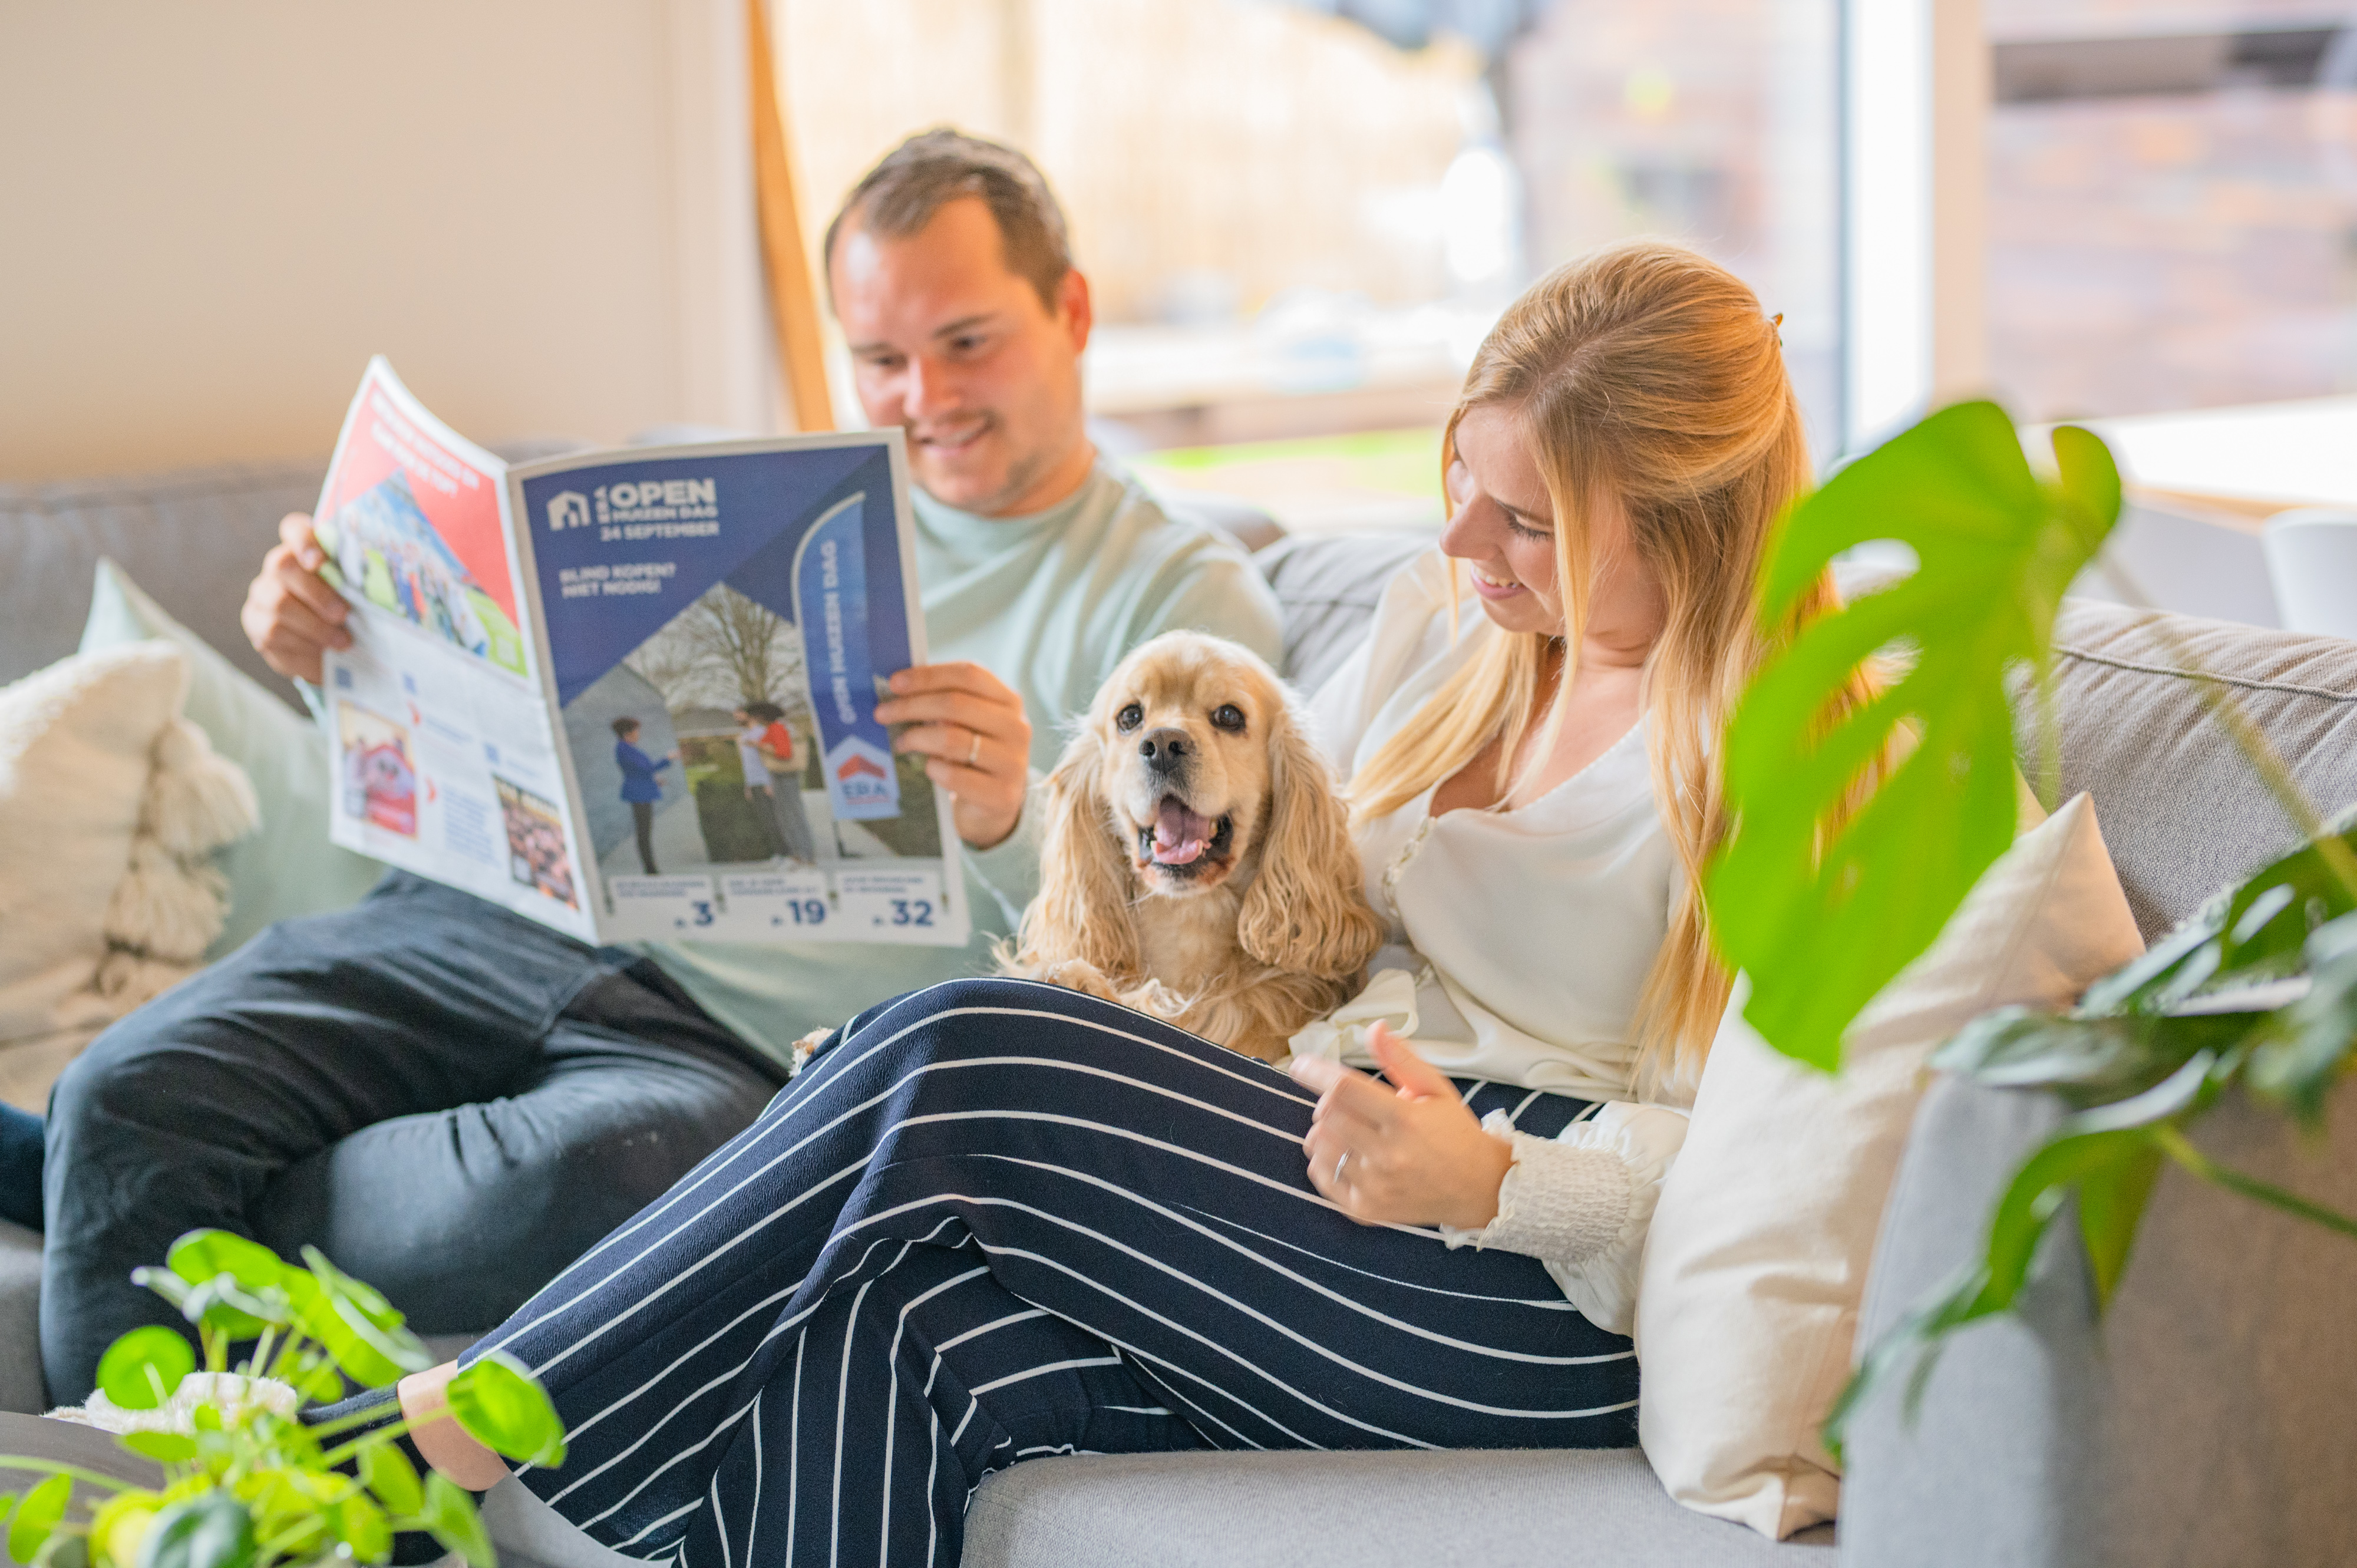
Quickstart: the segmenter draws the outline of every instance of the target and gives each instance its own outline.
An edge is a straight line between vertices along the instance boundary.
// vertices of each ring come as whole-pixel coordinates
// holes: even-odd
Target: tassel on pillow
[[[110,897],[102,927],[110,948],[92,987],[111,1016],[121,1016],[193,972],[225,923],[228,883],[208,858],[214,851],[255,829],[260,815],[252,785],[241,768],[217,755],[200,729],[177,717],[159,731],[125,874]]]
[[[217,755],[204,732],[185,719],[174,719],[160,734],[154,747],[155,765],[143,802],[141,829],[172,854],[192,861],[239,839],[258,825],[259,812],[254,789],[243,771]]]
[[[202,861],[186,860],[167,851],[156,839],[143,832],[133,843],[129,868],[112,894],[102,928],[112,947],[185,964],[197,961],[225,924],[226,880],[218,870]]]

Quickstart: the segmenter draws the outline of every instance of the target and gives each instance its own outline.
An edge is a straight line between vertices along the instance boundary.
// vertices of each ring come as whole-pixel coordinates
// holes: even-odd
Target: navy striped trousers
[[[967,1499],[988,1472],[1039,1455],[1201,1448],[1563,1447],[1633,1444],[1638,1371],[1630,1341],[1590,1326],[1533,1259],[1445,1246],[1426,1229],[1358,1226],[1308,1187],[1300,1146],[1314,1100],[1282,1073],[1114,1004],[1025,981],[966,981],[936,986],[855,1018],[748,1129],[580,1260],[488,1339],[537,1370],[571,1430],[571,1456],[559,1471],[522,1470],[523,1482],[598,1541],[634,1557],[701,1568],[764,1568],[768,1563],[956,1563]],[[1584,1109],[1578,1101],[1491,1088],[1471,1096],[1479,1111],[1501,1103],[1544,1136]]]

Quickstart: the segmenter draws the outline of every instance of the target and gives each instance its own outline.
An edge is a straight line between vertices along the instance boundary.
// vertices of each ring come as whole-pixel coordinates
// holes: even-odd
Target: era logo
[[[578,492],[564,491],[550,498],[546,509],[547,522],[550,532],[561,532],[569,528],[588,526],[591,521],[587,498]]]

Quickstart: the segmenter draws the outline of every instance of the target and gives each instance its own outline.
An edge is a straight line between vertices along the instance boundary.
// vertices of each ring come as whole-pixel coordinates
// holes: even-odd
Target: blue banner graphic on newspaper
[[[898,817],[900,811],[899,784],[888,733],[872,714],[879,699],[869,638],[862,520],[866,494],[862,491],[834,506],[810,531],[796,552],[792,585],[830,807],[840,820],[869,820]]]

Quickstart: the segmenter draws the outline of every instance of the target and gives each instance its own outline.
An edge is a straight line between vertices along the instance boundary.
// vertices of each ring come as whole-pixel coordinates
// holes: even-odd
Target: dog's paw
[[[1084,960],[1064,960],[1047,966],[1039,977],[1047,983],[1111,1002],[1123,1002],[1122,994],[1110,980],[1094,965]]]
[[[822,1027],[810,1032],[796,1041],[791,1048],[788,1075],[790,1079],[799,1074],[811,1059],[836,1031],[831,1027]]]

